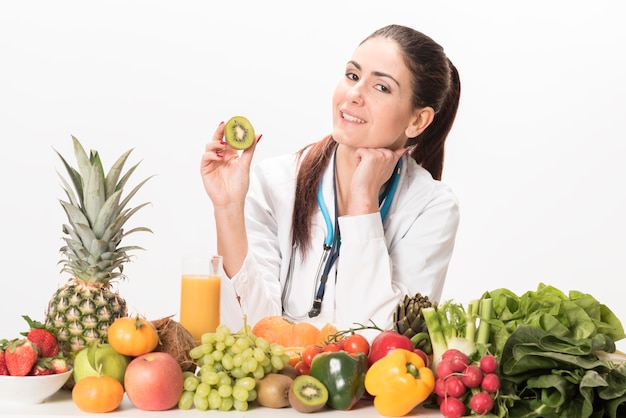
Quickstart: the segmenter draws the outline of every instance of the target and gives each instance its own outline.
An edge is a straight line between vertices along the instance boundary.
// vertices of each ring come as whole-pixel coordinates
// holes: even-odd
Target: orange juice
[[[189,275],[183,274],[181,280],[180,324],[189,331],[196,341],[200,341],[202,334],[215,331],[220,322],[220,277],[208,275]]]

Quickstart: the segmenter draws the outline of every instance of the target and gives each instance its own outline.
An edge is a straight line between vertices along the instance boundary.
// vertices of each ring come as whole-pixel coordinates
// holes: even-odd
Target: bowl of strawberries
[[[40,323],[32,320],[27,316],[23,316],[29,324],[29,329],[12,340],[4,339],[0,340],[0,403],[38,404],[44,401],[61,389],[70,378],[72,372],[65,357],[60,353],[55,333]]]

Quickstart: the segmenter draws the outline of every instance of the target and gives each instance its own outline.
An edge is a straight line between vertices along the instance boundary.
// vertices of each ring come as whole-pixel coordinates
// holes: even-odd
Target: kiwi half
[[[324,384],[316,378],[312,376],[303,374],[298,376],[294,379],[289,392],[289,400],[290,406],[298,412],[309,413],[316,412],[323,408],[326,404],[329,396],[328,391]]]
[[[255,139],[255,132],[253,127],[249,120],[242,116],[234,116],[227,121],[225,125],[225,138],[227,143],[232,147],[236,149],[241,150],[248,148],[252,145]]]

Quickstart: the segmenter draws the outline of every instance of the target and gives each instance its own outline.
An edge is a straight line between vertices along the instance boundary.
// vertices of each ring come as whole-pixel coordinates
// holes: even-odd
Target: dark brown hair
[[[432,122],[421,134],[414,138],[409,138],[405,146],[410,147],[410,155],[419,164],[431,173],[434,179],[441,180],[444,158],[444,144],[456,116],[460,94],[460,79],[456,68],[447,57],[442,47],[426,35],[409,27],[398,25],[390,25],[377,30],[361,42],[361,44],[372,38],[387,38],[396,41],[403,54],[406,65],[412,76],[412,105],[417,109],[431,106],[435,110],[435,116]],[[336,144],[330,135],[320,141],[303,148],[298,153],[301,158],[296,185],[294,211],[292,221],[293,241],[304,255],[310,247],[309,239],[310,235],[311,219],[317,204],[316,195],[321,175],[331,158]]]

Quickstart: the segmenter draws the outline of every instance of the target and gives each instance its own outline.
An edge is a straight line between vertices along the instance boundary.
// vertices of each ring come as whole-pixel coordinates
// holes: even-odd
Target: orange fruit
[[[301,347],[285,347],[285,352],[289,357],[289,365],[294,366],[300,361],[302,357],[302,353],[305,347],[299,346]]]
[[[110,412],[118,408],[122,402],[124,395],[124,389],[121,383],[116,379],[112,377],[102,375],[100,376],[88,376],[84,377],[77,382],[72,389],[72,398],[77,407],[83,411],[91,413],[103,413]]]
[[[114,350],[121,354],[132,357],[136,357],[151,352],[158,346],[159,340],[159,335],[154,325],[148,320],[138,315],[134,317],[121,317],[115,320],[109,327],[107,337],[109,343]]]
[[[315,344],[323,346],[327,343],[330,336],[336,334],[338,331],[337,327],[331,323],[327,323],[319,332],[317,341]]]

